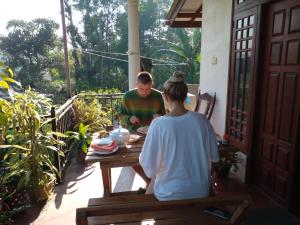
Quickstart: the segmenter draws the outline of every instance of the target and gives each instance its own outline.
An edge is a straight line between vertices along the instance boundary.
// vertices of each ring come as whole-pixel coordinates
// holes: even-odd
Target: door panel
[[[297,81],[298,77],[296,73],[286,73],[284,76],[282,99],[282,105],[280,115],[280,121],[279,139],[286,142],[291,143],[292,130],[293,120],[293,116],[296,99],[295,100],[296,95]]]
[[[299,122],[298,124],[300,101],[300,67],[299,63],[300,51],[300,1],[294,0],[289,0],[269,4],[264,15],[266,19],[264,35],[264,55],[261,89],[259,115],[259,132],[256,178],[256,183],[270,195],[284,205],[288,205],[293,183],[295,178],[293,176],[296,153],[297,135],[299,132]]]
[[[288,65],[295,65],[299,64],[299,52],[300,40],[291,40],[293,41],[288,41],[287,46],[286,63]]]
[[[277,152],[275,164],[278,168],[279,169],[283,169],[281,170],[287,171],[289,166],[289,161],[290,161],[289,156],[289,154],[290,156],[289,151],[286,150],[286,148],[278,147]]]
[[[290,33],[295,32],[299,32],[300,30],[300,6],[296,6],[291,8],[291,15],[290,19],[291,19],[289,31]]]
[[[276,106],[277,100],[279,96],[278,89],[279,83],[279,79],[280,77],[278,73],[270,73],[268,79],[267,96],[267,100],[266,105],[267,105],[265,117],[265,133],[267,134],[274,135],[275,129],[276,110]]]

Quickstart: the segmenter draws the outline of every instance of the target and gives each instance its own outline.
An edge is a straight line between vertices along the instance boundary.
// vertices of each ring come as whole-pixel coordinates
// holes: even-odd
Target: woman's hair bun
[[[172,74],[172,75],[164,84],[164,94],[168,95],[173,101],[177,101],[183,103],[186,98],[188,89],[186,84],[184,81],[184,73],[180,71],[177,71]]]

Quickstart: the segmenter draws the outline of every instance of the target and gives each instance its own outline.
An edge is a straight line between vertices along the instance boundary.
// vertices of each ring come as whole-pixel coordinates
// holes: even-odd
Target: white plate
[[[138,132],[142,134],[147,134],[147,132],[149,128],[149,126],[143,126],[145,127],[141,127],[137,129],[137,133]]]
[[[97,138],[92,140],[92,144],[99,145],[109,145],[114,141],[109,137],[105,137],[107,138]]]
[[[119,149],[117,145],[116,148],[114,150],[110,151],[106,151],[94,150],[94,149],[90,147],[89,151],[90,150],[93,151],[94,154],[101,155],[108,155],[114,153]]]
[[[131,143],[133,143],[141,139],[143,137],[137,134],[130,134],[128,142]]]

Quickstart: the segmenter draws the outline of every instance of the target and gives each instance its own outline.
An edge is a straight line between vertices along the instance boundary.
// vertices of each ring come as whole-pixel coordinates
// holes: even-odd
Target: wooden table
[[[144,141],[144,137],[139,141],[121,148],[117,152],[107,155],[96,155],[93,151],[89,151],[86,157],[85,162],[88,164],[99,162],[102,173],[103,186],[104,190],[104,196],[110,196],[112,193],[111,170],[111,168],[122,167],[126,167],[130,166],[139,165],[139,157]],[[219,145],[220,155],[225,154],[231,151],[235,151],[237,149],[230,145]]]
[[[144,142],[144,138],[140,139],[142,140],[136,142],[132,144],[127,144],[126,147],[121,147],[117,152],[107,155],[96,155],[93,151],[89,151],[86,157],[85,162],[88,164],[98,162],[100,163],[100,167],[102,172],[102,176],[104,192],[104,196],[109,196],[112,192],[111,172],[111,168],[120,167],[124,167],[136,165],[139,165],[139,156]]]

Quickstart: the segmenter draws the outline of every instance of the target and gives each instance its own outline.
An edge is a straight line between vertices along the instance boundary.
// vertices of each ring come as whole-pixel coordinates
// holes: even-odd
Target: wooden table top
[[[118,151],[115,152],[111,154],[103,155],[96,154],[92,151],[94,150],[89,150],[85,159],[85,161],[87,164],[91,163],[100,162],[101,165],[108,165],[112,167],[123,166],[127,166],[131,165],[138,164],[140,152],[141,152],[144,141],[144,137],[142,139],[136,142],[124,145],[126,146],[124,147],[119,147]]]
[[[119,150],[114,153],[105,155],[94,154],[93,150],[89,150],[85,159],[85,162],[88,164],[98,162],[103,166],[117,167],[122,166],[129,166],[133,165],[138,164],[139,160],[139,156],[144,142],[144,138],[142,138],[142,139],[136,142],[130,144],[126,144],[126,146],[124,147],[120,147]],[[231,145],[220,145],[219,147],[220,153],[221,155],[225,153],[225,154],[232,151],[236,151],[239,150],[235,147]]]

